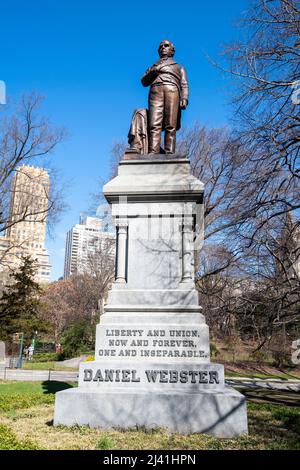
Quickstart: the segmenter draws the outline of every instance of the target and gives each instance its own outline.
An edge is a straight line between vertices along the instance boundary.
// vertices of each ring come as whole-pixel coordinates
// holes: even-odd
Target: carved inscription
[[[150,383],[180,383],[185,384],[189,383],[194,384],[198,383],[201,384],[219,384],[219,376],[217,371],[195,370],[158,370],[160,369],[153,370],[149,369],[144,371],[145,375],[142,379],[142,381],[146,381]],[[103,370],[99,369],[95,371],[91,369],[84,369],[84,382],[112,382],[116,383],[121,382],[141,382],[141,377],[138,376],[137,370],[121,369],[105,369]]]
[[[101,346],[98,350],[98,357],[120,357],[163,358],[208,358],[208,352],[200,347],[200,337],[199,330],[187,329],[121,329],[107,328],[101,336]]]

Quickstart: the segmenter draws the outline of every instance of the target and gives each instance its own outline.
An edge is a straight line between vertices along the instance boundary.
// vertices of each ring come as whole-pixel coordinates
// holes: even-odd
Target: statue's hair
[[[158,49],[159,56],[160,54],[161,45],[166,41],[168,41],[170,43],[171,47],[171,56],[172,58],[175,54],[175,49],[174,44],[170,41],[166,39],[162,41],[161,42]]]

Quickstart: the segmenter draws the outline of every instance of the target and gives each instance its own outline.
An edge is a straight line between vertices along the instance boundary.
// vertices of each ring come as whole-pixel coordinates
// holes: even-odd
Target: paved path
[[[241,389],[266,389],[272,391],[272,390],[283,391],[300,392],[300,380],[291,380],[269,379],[260,379],[238,378],[226,378],[226,384],[232,387]]]
[[[88,356],[86,355],[82,355],[82,356],[75,358],[70,359],[62,361],[60,361],[60,365],[63,366],[71,367],[75,368],[77,367],[79,368],[80,363],[84,361]]]

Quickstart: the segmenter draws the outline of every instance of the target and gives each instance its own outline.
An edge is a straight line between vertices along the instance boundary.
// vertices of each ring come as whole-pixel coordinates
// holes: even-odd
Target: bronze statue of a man
[[[165,130],[164,145],[165,153],[170,154],[175,153],[176,143],[176,130],[180,129],[181,115],[181,109],[186,109],[188,102],[188,83],[185,69],[173,59],[175,52],[174,46],[168,39],[161,42],[158,50],[160,58],[153,66],[149,68],[141,79],[143,86],[150,86],[149,99],[149,114],[148,118],[149,140],[149,153],[160,153],[161,137],[161,132]]]

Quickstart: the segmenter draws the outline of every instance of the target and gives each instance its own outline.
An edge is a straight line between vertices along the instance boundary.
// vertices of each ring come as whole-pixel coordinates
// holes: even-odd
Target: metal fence
[[[0,380],[23,381],[50,381],[73,382],[78,382],[78,372],[56,371],[51,369],[43,371],[37,370],[31,370],[13,369],[6,367],[0,370]]]

